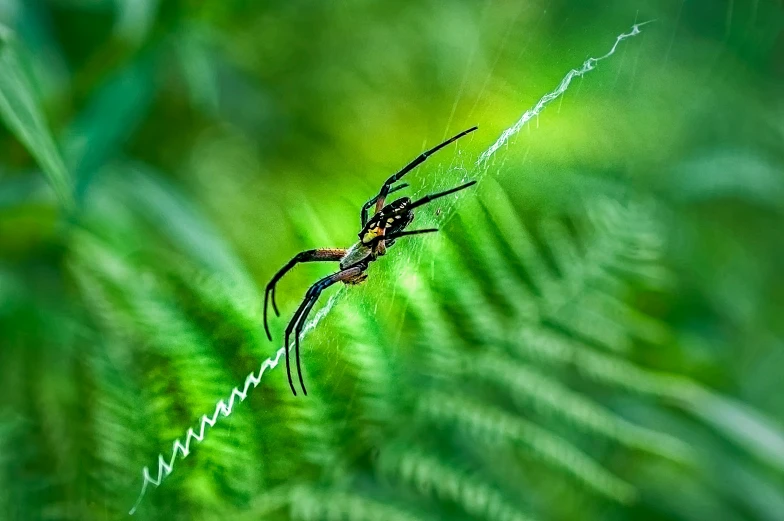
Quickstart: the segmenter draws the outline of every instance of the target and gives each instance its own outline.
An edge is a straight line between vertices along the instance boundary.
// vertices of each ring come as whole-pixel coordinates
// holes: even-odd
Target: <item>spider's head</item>
[[[359,238],[363,244],[368,245],[381,235],[388,235],[405,229],[412,221],[414,217],[413,211],[409,207],[411,204],[411,199],[407,197],[402,197],[385,206],[376,214],[367,223],[359,234]]]

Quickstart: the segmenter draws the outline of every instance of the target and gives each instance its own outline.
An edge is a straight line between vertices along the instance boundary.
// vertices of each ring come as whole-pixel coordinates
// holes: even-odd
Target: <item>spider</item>
[[[285,331],[285,347],[287,377],[293,396],[297,395],[292,378],[289,348],[291,335],[294,334],[295,357],[299,380],[303,393],[308,394],[302,377],[300,357],[300,336],[308,315],[325,289],[339,281],[352,286],[366,281],[368,265],[379,257],[400,238],[413,235],[436,232],[435,228],[404,231],[414,220],[413,209],[440,198],[475,185],[475,180],[448,190],[427,195],[415,201],[407,197],[400,198],[386,205],[387,195],[409,186],[406,182],[393,186],[399,179],[422,163],[432,154],[478,128],[474,126],[460,133],[418,156],[403,168],[385,181],[379,193],[364,204],[361,209],[361,220],[362,228],[358,235],[359,241],[349,248],[312,249],[299,253],[274,275],[266,287],[263,314],[264,327],[268,340],[273,341],[268,324],[268,303],[270,299],[276,316],[280,315],[275,299],[275,288],[279,280],[298,263],[334,261],[339,263],[340,271],[321,279],[309,288],[301,304],[294,314]],[[368,211],[374,206],[374,214],[368,219]]]

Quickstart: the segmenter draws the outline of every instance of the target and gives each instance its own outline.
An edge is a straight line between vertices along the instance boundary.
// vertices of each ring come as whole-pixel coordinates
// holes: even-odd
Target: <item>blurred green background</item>
[[[407,176],[409,194],[423,194],[478,177],[477,189],[421,211],[415,227],[440,226],[442,233],[401,241],[371,268],[368,284],[328,291],[335,296],[303,343],[308,398],[291,396],[282,365],[264,375],[261,384],[176,465],[160,487],[149,486],[135,516],[140,519],[453,520],[784,520],[784,279],[780,274],[784,253],[784,13],[780,0],[545,1],[283,2],[160,0],[0,0],[0,322],[0,520],[125,520],[142,486],[142,467],[156,477],[159,452],[169,461],[172,444],[282,345],[282,329],[310,283],[335,269],[334,265],[302,265],[277,289],[283,317],[273,320],[274,344],[261,332],[261,294],[272,273],[303,248],[349,246],[359,230],[359,209],[385,178],[427,147],[476,123],[481,129]],[[521,131],[481,170],[472,166],[481,152],[585,58],[602,56],[632,23],[653,20]]]

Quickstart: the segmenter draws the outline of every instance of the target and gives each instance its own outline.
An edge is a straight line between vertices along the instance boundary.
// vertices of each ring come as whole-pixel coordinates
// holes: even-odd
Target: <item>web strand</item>
[[[539,115],[546,106],[563,95],[567,90],[575,77],[581,77],[596,68],[597,63],[608,58],[614,54],[622,41],[640,34],[640,28],[653,21],[648,21],[634,24],[629,32],[618,35],[612,48],[605,54],[597,58],[592,57],[587,59],[580,68],[570,70],[562,80],[556,89],[544,95],[535,106],[529,109],[519,118],[517,122],[502,133],[493,145],[481,154],[476,162],[476,166],[482,166],[503,146],[507,143],[509,139],[520,131],[530,120]]]

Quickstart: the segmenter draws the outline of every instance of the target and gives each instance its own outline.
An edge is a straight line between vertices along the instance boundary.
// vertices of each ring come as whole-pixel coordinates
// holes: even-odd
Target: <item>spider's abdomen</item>
[[[348,249],[345,255],[340,262],[340,268],[345,269],[357,264],[367,259],[371,256],[372,252],[371,248],[359,242]]]

